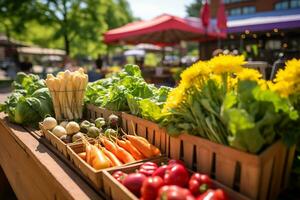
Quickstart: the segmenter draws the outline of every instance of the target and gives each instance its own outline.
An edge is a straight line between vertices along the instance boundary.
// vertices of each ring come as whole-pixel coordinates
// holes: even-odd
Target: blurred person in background
[[[89,82],[93,82],[102,78],[103,78],[102,68],[103,64],[103,60],[101,55],[99,54],[96,60],[95,61],[95,65],[93,65],[91,70],[89,70],[87,74],[88,74],[88,76]]]
[[[24,61],[20,63],[20,69],[21,71],[26,73],[30,73],[32,70],[33,65],[32,62],[30,62],[28,57],[24,57]]]
[[[101,70],[103,65],[103,60],[101,55],[99,54],[98,53],[97,60],[96,58],[95,62],[97,69]]]

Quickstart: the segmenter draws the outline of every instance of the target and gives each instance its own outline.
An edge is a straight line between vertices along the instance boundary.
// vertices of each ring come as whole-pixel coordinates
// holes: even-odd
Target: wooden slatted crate
[[[116,180],[112,175],[115,171],[120,170],[126,173],[132,173],[136,171],[143,163],[139,163],[134,165],[126,166],[122,167],[118,169],[112,169],[104,170],[103,175],[103,179],[105,183],[104,186],[104,191],[109,200],[138,200],[138,198],[132,193],[123,185]],[[248,198],[217,182],[218,181],[213,181],[213,186],[216,188],[220,188],[224,190],[228,196],[230,200],[249,200]],[[157,159],[153,159],[152,162],[159,164],[163,163],[167,163],[168,159],[166,157],[162,157]]]
[[[167,137],[169,145],[168,152],[169,157],[182,160],[191,168],[196,168],[197,171],[208,174],[215,178],[219,182],[224,184],[229,187],[239,191],[246,196],[252,199],[264,200],[267,199],[273,200],[279,195],[280,191],[286,187],[288,180],[295,151],[295,147],[287,148],[280,139],[258,155],[256,155],[245,152],[226,146],[212,142],[202,138],[187,134],[183,134],[178,137]]]
[[[134,132],[138,135],[143,137],[147,139],[150,143],[154,145],[160,149],[162,154],[165,154],[167,151],[167,143],[166,139],[167,139],[166,129],[159,127],[159,125],[155,123],[138,117],[133,115],[122,112],[122,128],[129,134],[134,134]]]
[[[67,144],[62,141],[61,139],[56,136],[50,131],[45,129],[42,123],[39,123],[39,126],[42,131],[43,136],[56,148],[66,157],[68,158],[67,148]]]
[[[81,142],[77,144],[72,144],[67,146],[67,151],[70,158],[71,163],[75,165],[83,174],[84,176],[88,177],[90,184],[97,190],[102,190],[104,185],[106,184],[103,180],[103,174],[104,170],[110,170],[122,168],[124,166],[107,168],[108,169],[97,170],[92,167],[85,161],[78,156],[78,153],[84,152],[85,150],[84,146]],[[143,162],[150,161],[155,158],[151,158],[149,159],[139,160],[131,163],[125,164],[123,165],[126,166],[132,165]],[[162,156],[160,156],[156,158],[159,158]]]

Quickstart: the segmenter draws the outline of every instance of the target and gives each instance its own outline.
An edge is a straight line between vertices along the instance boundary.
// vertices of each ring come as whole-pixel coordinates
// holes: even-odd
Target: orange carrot
[[[104,137],[103,137],[101,138],[100,139],[100,140],[106,149],[113,153],[115,156],[117,153],[117,149],[115,144],[108,139]]]
[[[102,151],[95,146],[93,145],[91,145],[92,151],[91,149],[91,154],[92,162],[91,166],[97,170],[108,168],[112,166],[112,164],[111,162]]]
[[[160,155],[160,150],[158,148],[151,144],[146,140],[143,137],[130,135],[126,135],[126,136],[133,146],[143,154],[146,158],[150,158],[154,156]]]
[[[133,146],[129,140],[125,140],[125,141],[117,139],[116,140],[117,144],[121,147],[125,149],[127,151],[133,156],[135,160],[140,160],[144,158],[142,154]]]
[[[82,159],[86,161],[86,156],[87,156],[86,152],[80,152],[82,153],[78,153],[78,156]]]
[[[107,157],[109,158],[112,163],[113,166],[120,166],[124,164],[113,154],[113,153],[109,151],[105,148],[102,148],[102,150]]]
[[[135,161],[134,157],[128,152],[123,148],[117,145],[115,145],[117,149],[117,153],[116,155],[122,162],[126,164],[126,163],[130,163]]]

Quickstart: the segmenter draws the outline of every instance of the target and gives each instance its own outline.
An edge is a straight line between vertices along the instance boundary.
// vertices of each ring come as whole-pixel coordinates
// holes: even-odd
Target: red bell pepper
[[[170,185],[172,186],[165,186],[161,187],[158,193],[158,196],[156,200],[195,200],[194,196],[191,194],[189,190],[175,185]]]
[[[166,185],[176,185],[184,187],[187,186],[189,179],[189,175],[186,169],[183,165],[178,164],[174,164],[174,165],[168,167],[168,169],[167,169],[164,177],[164,181]]]
[[[150,162],[146,162],[140,166],[139,171],[141,173],[147,176],[151,176],[156,170],[158,167],[156,163]]]
[[[153,176],[155,177],[148,177],[143,183],[141,190],[141,196],[142,196],[141,200],[155,200],[158,194],[159,189],[164,185],[164,182],[162,178],[158,176]]]
[[[225,192],[221,189],[218,189],[214,190],[210,189],[208,190],[204,193],[199,196],[196,200],[229,200]]]
[[[153,176],[161,176],[159,177],[164,178],[165,173],[168,167],[168,165],[163,165],[159,167],[158,167],[152,175]]]
[[[204,174],[196,173],[194,173],[191,177],[189,181],[189,189],[192,193],[193,195],[197,196],[203,193],[212,186],[212,182],[209,176]]]
[[[117,171],[112,174],[112,175],[115,179],[121,183],[122,183],[124,179],[127,175],[127,174],[121,171]]]

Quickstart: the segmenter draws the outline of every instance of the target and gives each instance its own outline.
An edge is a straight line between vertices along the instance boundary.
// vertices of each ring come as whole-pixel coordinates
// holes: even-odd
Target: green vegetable
[[[12,84],[13,89],[12,93],[3,104],[0,105],[0,112],[5,112],[9,117],[10,121],[20,124],[37,126],[38,122],[42,121],[46,116],[53,116],[53,109],[51,97],[47,88],[45,88],[45,84],[43,80],[39,79],[37,75],[30,74],[18,73],[16,79]]]
[[[113,75],[113,76],[91,83],[88,85],[85,98],[85,102],[93,104],[110,110],[117,111],[129,111],[133,114],[142,117],[144,117],[150,120],[160,120],[156,113],[152,112],[146,111],[149,107],[156,105],[156,112],[158,108],[161,110],[169,92],[171,88],[167,87],[163,87],[157,88],[152,84],[148,84],[142,77],[141,72],[138,66],[134,65],[126,65],[122,71]],[[141,104],[139,102],[144,99],[149,99]],[[146,106],[145,103],[149,103],[151,105]]]
[[[113,136],[117,137],[118,136],[118,132],[113,129],[109,128],[105,130],[104,135],[108,137]]]
[[[96,138],[100,135],[101,130],[99,128],[92,126],[94,127],[90,127],[88,130],[87,134],[89,137]]]
[[[81,121],[80,127],[80,131],[84,133],[87,133],[89,128],[91,127],[91,123],[89,121],[85,120],[82,122]]]
[[[105,121],[104,118],[100,117],[95,120],[95,125],[97,128],[101,128],[105,125]]]

